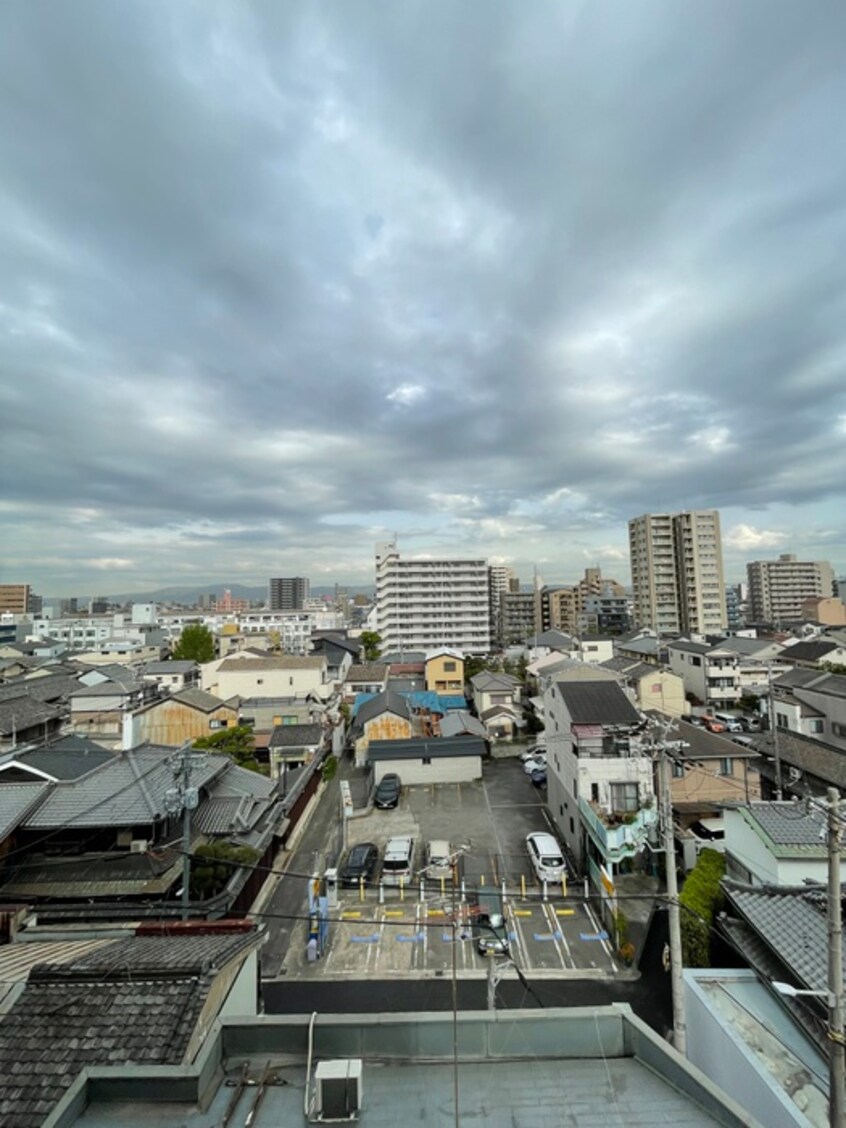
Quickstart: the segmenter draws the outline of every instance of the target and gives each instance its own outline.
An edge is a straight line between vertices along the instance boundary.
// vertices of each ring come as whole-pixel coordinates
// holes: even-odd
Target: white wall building
[[[724,810],[725,846],[728,876],[750,884],[767,884],[801,886],[808,880],[826,883],[828,870],[827,847],[825,839],[825,812],[813,806],[807,813],[793,801],[769,802],[761,801]]]
[[[749,618],[754,622],[776,623],[787,622],[800,622],[805,618],[802,605],[805,599],[816,597],[832,597],[834,589],[834,575],[831,565],[825,561],[801,561],[793,554],[783,554],[776,560],[751,562],[747,564],[750,605]]]
[[[394,541],[376,546],[376,619],[383,652],[410,650],[428,651],[447,646],[468,653],[488,653],[491,647],[491,618],[488,565],[484,559],[402,559]]]

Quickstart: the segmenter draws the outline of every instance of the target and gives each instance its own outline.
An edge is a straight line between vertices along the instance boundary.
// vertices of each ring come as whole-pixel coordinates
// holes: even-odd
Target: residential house
[[[231,658],[224,661],[217,671],[217,695],[225,700],[237,696],[245,698],[254,697],[277,697],[292,696],[305,697],[313,693],[324,700],[332,690],[327,681],[327,661],[324,655],[275,655],[246,661],[236,658]]]
[[[469,736],[475,736],[486,740],[488,735],[486,727],[484,723],[467,711],[463,710],[448,711],[439,721],[440,734],[442,737]]]
[[[17,696],[0,700],[0,751],[13,750],[23,745],[47,739],[60,733],[64,722],[65,712],[63,708],[39,701],[22,692]]]
[[[781,663],[801,668],[812,669],[819,669],[825,664],[846,665],[846,640],[836,635],[829,635],[806,641],[797,642],[783,649],[779,657]]]
[[[826,816],[824,811],[814,806],[807,810],[793,801],[761,801],[725,809],[724,814],[727,875],[739,881],[754,885],[798,886],[811,880],[825,885],[828,875],[828,859],[826,839]]]
[[[656,711],[671,716],[685,715],[690,712],[690,706],[686,699],[683,679],[670,671],[635,659],[618,656],[602,663],[600,668],[616,674],[621,684],[631,691],[635,703],[642,712]]]
[[[172,803],[176,764],[173,749],[148,746],[120,752],[78,777],[43,783],[46,789],[37,805],[17,823],[15,855],[8,857],[0,886],[0,901],[41,904],[43,916],[59,919],[133,919],[154,914],[157,918],[178,917],[182,910],[177,892],[182,878],[182,811]],[[279,810],[275,781],[236,766],[228,756],[196,752],[190,759],[190,785],[197,790],[199,802],[191,817],[192,843],[200,844],[212,838],[256,849],[261,866],[271,862]],[[192,901],[191,912],[201,916],[224,913],[251,903],[264,879],[263,873],[246,864],[235,868],[224,889],[209,901]],[[75,856],[79,863],[68,867],[66,857]],[[2,785],[0,795],[9,787],[29,786],[24,784]]]
[[[803,620],[827,626],[846,626],[846,604],[841,598],[833,597],[813,597],[803,600],[801,610]]]
[[[615,655],[646,662],[657,665],[661,658],[662,647],[656,632],[652,629],[647,627],[639,627],[615,638],[614,645]]]
[[[39,1128],[46,1123],[74,1123],[88,1102],[84,1092],[99,1067],[109,1074],[119,1063],[133,1071],[147,1071],[146,1092],[158,1091],[162,1073],[192,1071],[210,1033],[228,1015],[257,1015],[258,951],[264,940],[262,929],[244,920],[193,923],[170,922],[166,934],[154,925],[140,926],[124,937],[76,940],[69,954],[67,941],[16,943],[3,949],[5,980],[24,971],[0,1021],[0,1122],[15,1128]],[[110,1113],[107,1119],[129,1125],[123,1114]]]
[[[125,716],[155,698],[156,691],[155,687],[125,676],[121,682],[111,679],[91,685],[85,685],[73,691],[70,696],[70,730],[79,735],[88,736],[106,745],[115,746],[122,742]]]
[[[464,657],[460,651],[445,648],[428,653],[426,658],[425,667],[425,675],[426,689],[431,692],[446,694],[464,694]]]
[[[257,648],[253,646],[226,653],[222,656],[209,662],[200,664],[200,688],[207,692],[214,693],[220,697],[218,672],[224,663],[238,661],[253,661],[269,658],[269,652]]]
[[[485,725],[489,739],[509,741],[515,737],[523,725],[521,702],[521,682],[510,674],[482,671],[471,679],[471,693],[476,712]]]
[[[387,687],[389,667],[386,663],[377,662],[351,666],[347,671],[343,687],[344,696],[349,701],[354,700],[360,694],[377,694],[383,692]]]
[[[387,690],[373,697],[356,703],[351,730],[351,736],[355,750],[355,766],[364,766],[368,760],[368,747],[372,740],[404,740],[417,735],[412,708],[405,696]]]
[[[141,675],[141,680],[152,683],[164,692],[176,693],[197,686],[199,679],[199,664],[190,660],[171,660],[163,662],[159,661],[149,663],[145,666]]]
[[[670,761],[670,790],[676,823],[683,828],[704,817],[711,817],[721,805],[759,800],[760,796],[759,756],[754,747],[725,735],[711,733],[703,728],[680,722],[677,718],[668,723],[665,716],[656,712],[653,716],[663,727],[662,739],[666,744]]]
[[[64,779],[76,779],[109,761],[115,756],[113,752],[87,739],[73,735],[68,735],[46,744],[8,754],[0,760],[0,784],[43,781],[54,782]]]
[[[323,744],[324,728],[319,722],[308,724],[284,724],[276,726],[271,733],[268,746],[270,769],[270,777],[275,780],[281,779],[286,772],[310,762],[319,752]]]
[[[151,702],[124,715],[122,747],[132,748],[145,743],[152,743],[164,746],[178,747],[221,730],[238,725],[238,707],[236,703],[226,702],[197,688],[188,688]]]
[[[403,784],[458,783],[482,779],[482,763],[488,751],[485,739],[464,735],[451,737],[419,738],[370,741],[367,752],[367,759],[372,768],[374,781],[378,783],[385,774],[394,773],[399,775]]]
[[[311,640],[311,654],[325,656],[327,663],[327,681],[340,685],[345,681],[349,669],[358,658],[361,649],[359,641],[348,638],[341,632],[313,633]]]
[[[747,694],[760,694],[765,691],[768,680],[768,663],[780,649],[777,644],[767,643],[754,649],[759,640],[724,638],[717,643],[693,641],[681,637],[667,645],[670,669],[682,678],[688,698],[712,711],[739,707],[741,697]],[[751,642],[754,653],[749,653]],[[787,650],[780,652],[783,659]]]
[[[584,634],[578,641],[578,655],[583,662],[590,664],[599,664],[607,661],[614,656],[614,641],[612,637],[595,634]]]
[[[643,741],[645,722],[618,683],[605,680],[558,681],[544,694],[548,783],[547,802],[550,814],[580,866],[585,867],[596,889],[607,888],[604,882],[639,865],[657,817],[651,749]]]
[[[534,637],[528,653],[530,662],[535,662],[552,654],[574,658],[578,657],[579,651],[579,644],[573,637],[557,629],[549,629]]]

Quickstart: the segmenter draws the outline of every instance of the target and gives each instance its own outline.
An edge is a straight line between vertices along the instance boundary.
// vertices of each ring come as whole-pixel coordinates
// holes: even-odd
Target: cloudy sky
[[[2,577],[48,594],[125,591],[169,584],[263,582],[270,574],[308,574],[314,583],[372,581],[373,543],[397,532],[404,553],[479,554],[564,582],[594,563],[628,583],[626,519],[644,511],[718,506],[722,513],[728,577],[740,579],[745,561],[790,550],[846,568],[846,8],[841,1],[604,0],[245,2],[7,0],[0,9],[0,349]]]

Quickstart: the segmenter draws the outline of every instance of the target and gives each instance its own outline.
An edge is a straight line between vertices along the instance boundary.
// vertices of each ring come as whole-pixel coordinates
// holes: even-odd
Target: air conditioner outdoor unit
[[[319,1121],[349,1121],[357,1119],[361,1108],[363,1063],[361,1059],[340,1059],[318,1063],[315,1072],[315,1113]]]
[[[130,842],[130,852],[133,854],[146,854],[148,847],[148,840],[135,839]]]

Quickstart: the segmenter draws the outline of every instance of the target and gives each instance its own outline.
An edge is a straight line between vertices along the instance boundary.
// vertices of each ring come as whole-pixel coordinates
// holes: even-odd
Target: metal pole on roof
[[[778,728],[773,691],[772,662],[767,663],[769,698],[769,719],[772,733],[775,770],[776,800],[781,801],[783,797],[781,760],[780,756]]]
[[[832,1128],[841,1128],[846,1122],[846,1041],[844,1037],[843,977],[842,954],[842,920],[840,867],[841,831],[839,791],[835,788],[828,788],[828,901],[829,965],[828,974],[829,1002],[829,1122]]]

